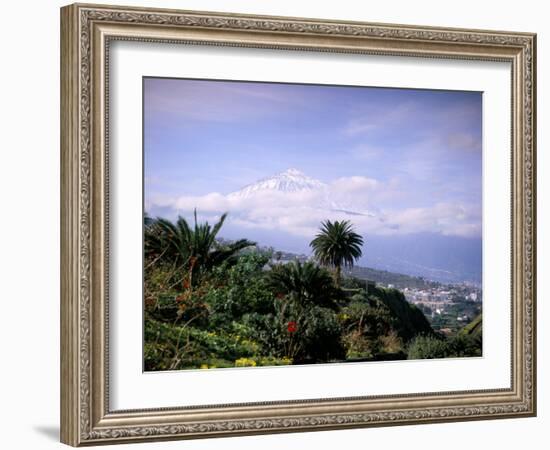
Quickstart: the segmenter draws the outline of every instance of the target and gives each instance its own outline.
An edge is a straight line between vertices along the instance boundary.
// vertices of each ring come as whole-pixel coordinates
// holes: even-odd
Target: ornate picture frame
[[[536,119],[536,35],[529,33],[441,28],[277,17],[263,17],[234,14],[75,4],[61,8],[61,442],[74,446],[144,441],[319,430],[532,416],[536,415]],[[115,411],[109,406],[109,269],[109,169],[109,87],[108,70],[111,44],[116,40],[231,47],[273,49],[481,61],[500,61],[510,63],[512,111],[511,255],[511,386],[506,388],[465,391],[413,393],[380,396],[301,400]]]

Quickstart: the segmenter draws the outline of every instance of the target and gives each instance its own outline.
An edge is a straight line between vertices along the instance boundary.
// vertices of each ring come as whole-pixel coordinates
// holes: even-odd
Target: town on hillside
[[[470,323],[482,312],[482,289],[480,285],[472,282],[466,282],[451,284],[446,284],[424,278],[359,266],[355,266],[346,270],[347,274],[366,281],[369,285],[401,290],[407,301],[416,306],[423,312],[434,330],[449,337],[456,335],[458,331]],[[311,260],[311,256],[269,249],[273,255],[272,263],[283,263],[295,260],[302,262]]]

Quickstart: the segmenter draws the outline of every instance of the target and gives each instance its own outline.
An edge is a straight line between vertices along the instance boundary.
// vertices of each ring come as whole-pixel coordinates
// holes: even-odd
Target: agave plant
[[[354,231],[353,227],[349,221],[338,221],[332,222],[329,219],[321,224],[321,228],[319,232],[310,244],[314,252],[314,255],[321,265],[335,267],[335,283],[339,288],[341,283],[341,270],[342,266],[353,267],[355,261],[362,256],[362,252],[363,238]]]

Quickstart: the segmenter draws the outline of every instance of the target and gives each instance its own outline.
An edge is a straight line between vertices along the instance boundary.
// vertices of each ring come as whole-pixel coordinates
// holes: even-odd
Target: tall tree
[[[338,221],[332,222],[329,219],[321,224],[321,227],[319,232],[310,244],[314,252],[314,256],[322,265],[335,267],[335,282],[338,288],[341,284],[341,266],[352,267],[357,259],[362,256],[362,252],[363,238],[354,231],[353,227],[349,221]]]

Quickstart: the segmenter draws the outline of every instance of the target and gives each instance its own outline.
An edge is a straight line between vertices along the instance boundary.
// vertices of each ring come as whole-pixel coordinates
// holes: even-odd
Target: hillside
[[[464,336],[468,336],[474,338],[480,338],[482,334],[482,314],[477,315],[470,323],[460,330],[459,335]]]
[[[364,280],[373,281],[385,285],[392,285],[398,289],[402,289],[406,287],[410,288],[423,289],[440,286],[440,283],[427,280],[422,277],[416,277],[398,273],[366,267],[354,266],[353,268],[345,270],[345,274]]]
[[[374,296],[387,306],[395,319],[395,328],[401,338],[407,341],[419,334],[430,335],[434,334],[433,330],[425,316],[418,307],[407,302],[402,292],[396,289],[378,288],[374,288],[369,291],[370,296]]]

